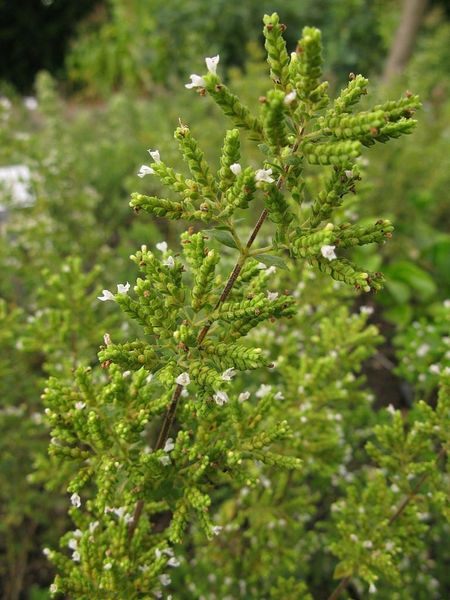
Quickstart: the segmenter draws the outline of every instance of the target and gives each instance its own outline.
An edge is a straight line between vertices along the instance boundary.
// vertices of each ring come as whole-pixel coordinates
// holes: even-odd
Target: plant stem
[[[268,215],[268,210],[264,209],[260,215],[248,240],[245,248],[241,249],[239,258],[232,271],[227,281],[219,299],[214,308],[214,312],[227,299],[238,277],[245,262],[249,256],[249,251]],[[163,448],[167,440],[175,415],[179,399],[181,395],[182,386],[178,385],[175,389],[168,409],[165,415],[156,446],[156,450]],[[130,544],[143,512],[144,502],[141,498],[136,504],[132,519],[129,525],[128,534],[128,542]],[[200,332],[196,342],[200,346],[207,334],[213,322],[209,321],[204,326]],[[285,175],[289,172],[290,166],[286,165],[284,168],[284,174],[279,176],[276,186],[279,190],[284,182]],[[291,150],[294,152],[298,149],[299,142],[296,142]]]
[[[388,526],[394,523],[402,514],[406,508],[418,493],[420,489],[430,474],[427,472],[423,474],[409,493],[401,502],[394,513],[390,518],[388,522]],[[347,588],[351,580],[351,575],[342,580],[328,598],[328,600],[337,600],[342,592]],[[441,448],[435,463],[439,463],[441,459],[445,456],[445,449]]]

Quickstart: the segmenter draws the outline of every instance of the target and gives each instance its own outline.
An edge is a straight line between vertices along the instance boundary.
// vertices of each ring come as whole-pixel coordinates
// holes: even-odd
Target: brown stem
[[[404,498],[394,513],[390,518],[388,522],[388,526],[395,522],[402,514],[408,505],[418,493],[421,487],[429,476],[427,472],[422,475],[408,495]],[[347,588],[351,580],[351,577],[347,577],[343,579],[328,598],[328,600],[337,600],[342,592]],[[439,463],[441,459],[445,456],[445,449],[441,448],[435,463]]]

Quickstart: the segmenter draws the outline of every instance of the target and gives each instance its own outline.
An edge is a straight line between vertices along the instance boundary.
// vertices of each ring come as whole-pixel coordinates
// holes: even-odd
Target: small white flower
[[[259,270],[263,270],[267,269],[267,265],[261,262],[259,262],[256,266]]]
[[[371,549],[373,546],[373,545],[372,541],[368,540],[367,540],[363,542],[363,547],[367,549]]]
[[[155,555],[157,559],[160,559],[162,557],[162,553],[160,549],[158,548],[156,548],[155,551]]]
[[[81,401],[79,401],[75,403],[75,407],[77,410],[81,410],[85,408],[86,407],[86,403]]]
[[[242,172],[242,168],[240,164],[238,163],[233,163],[230,167],[231,172],[236,176],[237,176]]]
[[[260,169],[256,171],[255,176],[255,181],[259,182],[260,181],[269,183],[273,183],[275,180],[271,177],[272,173],[272,169]]]
[[[250,392],[246,391],[239,394],[238,398],[238,402],[242,403],[243,402],[247,400],[250,396]]]
[[[96,529],[99,525],[99,521],[94,521],[89,523],[89,530],[90,534],[93,534]]]
[[[106,563],[105,563],[103,568],[105,569],[103,570],[111,570],[112,568],[112,563],[110,562]]]
[[[122,294],[127,294],[130,288],[130,284],[128,282],[125,284],[118,284],[117,287],[117,293]]]
[[[265,274],[268,275],[274,274],[276,271],[276,267],[273,265],[271,266],[265,270]]]
[[[152,174],[154,174],[154,170],[150,167],[146,165],[141,165],[140,169],[138,173],[138,177],[142,178],[147,175]]]
[[[185,372],[181,374],[175,380],[177,384],[182,386],[185,387],[189,385],[190,383],[190,378],[188,373],[186,372]]]
[[[390,413],[390,414],[395,415],[396,411],[393,405],[391,404],[389,404],[386,410]]]
[[[78,542],[77,539],[73,538],[70,538],[68,542],[68,547],[73,550],[76,550],[78,546]]]
[[[114,294],[108,290],[102,290],[102,296],[97,297],[98,300],[104,301],[113,300],[114,302]]]
[[[272,390],[272,385],[262,384],[255,394],[257,398],[262,398],[268,395]]]
[[[4,110],[8,111],[12,108],[12,104],[10,100],[6,97],[2,96],[1,98],[0,96],[0,105]]]
[[[350,536],[350,540],[354,542],[357,542],[358,540],[358,538],[356,534],[351,534]]]
[[[164,253],[167,251],[168,247],[168,245],[166,241],[163,241],[156,244],[156,248],[161,252]]]
[[[175,264],[175,261],[173,257],[171,256],[169,256],[163,263],[164,266],[166,266],[171,269],[174,268]]]
[[[220,58],[218,54],[214,57],[209,57],[205,58],[205,62],[208,70],[211,74],[216,75],[217,66],[219,62]]]
[[[214,526],[213,525],[212,530],[213,535],[219,535],[223,528],[222,526]]]
[[[71,503],[74,507],[79,508],[81,505],[81,499],[78,493],[73,493],[70,498]]]
[[[332,245],[325,245],[321,247],[320,251],[323,257],[331,261],[337,258],[337,257],[334,251],[336,246]]]
[[[180,561],[175,557],[171,557],[167,563],[168,566],[173,567],[177,567],[180,565]]]
[[[124,377],[125,379],[129,377],[130,377],[131,373],[131,371],[129,370],[122,372],[123,379]]]
[[[424,343],[419,346],[416,353],[418,357],[422,357],[426,354],[427,354],[430,349],[430,347],[428,344]]]
[[[146,378],[145,380],[147,384],[151,383],[151,382],[153,379],[153,374],[151,373],[149,373]]]
[[[369,315],[373,314],[374,310],[375,309],[371,306],[361,306],[360,309],[360,313],[363,314]]]
[[[168,438],[163,449],[164,452],[168,453],[173,450],[175,446],[174,442],[172,438]]]
[[[56,594],[58,591],[57,585],[53,583],[52,585],[51,583],[49,590],[51,594]]]
[[[297,94],[295,90],[293,90],[293,91],[285,95],[284,102],[286,105],[290,105],[295,99]]]
[[[158,458],[158,459],[161,464],[163,464],[163,466],[167,466],[171,464],[171,461],[169,456],[167,455],[165,455]]]
[[[80,553],[78,551],[74,551],[72,555],[72,560],[75,562],[80,562],[81,558]]]
[[[280,391],[276,393],[274,397],[275,400],[283,400],[284,398],[284,396],[282,392]]]
[[[190,74],[191,83],[185,84],[185,88],[191,89],[201,87],[205,87],[206,83],[204,79],[202,77],[195,74]]]
[[[153,151],[149,149],[148,151],[153,160],[157,163],[161,162],[160,155],[159,151],[157,150]]]
[[[278,297],[279,296],[278,292],[270,292],[270,290],[267,294],[267,297],[269,301],[275,301]]]
[[[369,587],[369,593],[374,594],[372,593],[376,593],[377,589],[375,585],[372,582]]]
[[[437,364],[431,364],[429,367],[429,372],[436,375],[440,374],[440,366]]]
[[[227,381],[231,381],[232,379],[236,374],[236,370],[233,368],[227,368],[222,375],[222,380]]]
[[[397,484],[393,483],[390,487],[391,491],[394,493],[398,493],[400,490],[399,486]]]
[[[28,109],[26,110],[32,111],[36,110],[38,107],[38,103],[36,98],[31,96],[29,96],[24,98],[24,106]]]
[[[163,574],[159,576],[159,579],[161,583],[163,586],[167,586],[170,585],[171,581],[171,580],[170,576],[166,574]]]
[[[345,170],[344,172],[346,177],[348,178],[346,179],[351,179],[353,177],[353,173],[352,170]]]
[[[450,308],[450,299],[446,299],[443,303],[444,307],[446,308]]]
[[[107,346],[111,345],[112,341],[109,333],[105,333],[103,337],[104,342],[105,346]]]
[[[215,402],[220,406],[221,406],[228,402],[229,399],[227,393],[223,391],[216,391],[216,392],[213,397]]]
[[[51,554],[51,550],[47,547],[46,546],[43,550],[43,554],[47,557],[49,557]]]

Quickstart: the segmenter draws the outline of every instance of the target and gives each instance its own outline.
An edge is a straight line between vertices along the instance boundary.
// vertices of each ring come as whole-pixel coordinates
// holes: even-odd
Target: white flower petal
[[[222,380],[227,381],[231,381],[232,379],[236,374],[236,370],[233,368],[227,368],[222,375]]]
[[[98,300],[104,301],[113,300],[114,302],[114,294],[108,290],[102,290],[102,296],[97,297]]]
[[[233,163],[230,167],[231,172],[236,176],[237,176],[242,172],[242,168],[240,164],[238,163]]]
[[[278,297],[279,296],[278,292],[272,292],[268,291],[267,294],[267,296],[268,300],[273,301],[275,301]]]
[[[125,284],[118,284],[117,286],[117,290],[119,294],[125,294],[129,291],[130,287],[130,285],[128,282]]]
[[[293,90],[293,91],[285,95],[284,102],[286,105],[290,105],[295,99],[297,94],[295,90]]]
[[[229,399],[227,393],[223,391],[216,391],[216,392],[213,397],[214,401],[220,406],[221,406],[228,402]]]
[[[255,175],[255,179],[257,182],[259,181],[263,182],[272,183],[274,182],[274,179],[271,177],[272,173],[272,169],[260,169],[256,171]]]
[[[164,265],[171,269],[174,268],[175,264],[175,261],[173,257],[171,256],[170,256],[163,262],[163,266]]]
[[[163,241],[156,244],[156,248],[163,253],[164,253],[167,251],[168,247],[168,245],[166,241]]]
[[[337,258],[337,257],[334,251],[336,247],[335,245],[325,245],[321,247],[320,251],[323,257],[331,261]]]
[[[152,174],[154,174],[154,170],[150,167],[146,165],[142,165],[139,170],[138,175],[141,179],[142,178],[147,175]]]
[[[160,155],[159,151],[157,150],[153,151],[149,149],[148,151],[155,163],[157,163],[161,162]]]
[[[216,75],[217,67],[218,64],[221,56],[217,55],[213,57],[209,57],[205,58],[205,62],[208,70],[211,74]]]
[[[71,503],[74,507],[79,508],[81,505],[81,499],[78,493],[73,493],[70,498]]]
[[[202,77],[195,74],[190,74],[191,83],[185,85],[186,88],[191,89],[199,87],[205,87],[206,83],[205,81]]]
[[[182,373],[181,373],[175,380],[177,384],[182,386],[185,387],[189,385],[190,383],[190,378],[188,373],[186,372]]]

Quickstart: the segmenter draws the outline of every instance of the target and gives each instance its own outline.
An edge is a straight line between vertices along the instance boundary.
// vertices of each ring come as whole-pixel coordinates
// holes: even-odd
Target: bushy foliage
[[[376,327],[366,325],[369,308],[351,315],[342,282],[366,293],[383,287],[383,275],[357,266],[348,255],[349,249],[390,239],[393,227],[388,220],[346,222],[342,201],[360,185],[362,149],[412,131],[418,99],[411,94],[358,111],[358,103],[367,92],[367,79],[357,74],[333,101],[323,80],[320,31],[306,27],[294,53],[288,55],[279,17],[265,15],[264,32],[273,87],[261,98],[259,111],[250,110],[217,75],[219,56],[206,59],[207,74],[191,76],[190,87],[211,98],[236,127],[226,132],[217,169],[212,168],[189,126],[181,122],[174,134],[187,170],[179,173],[159,150],[150,150],[151,164],[140,167],[140,177],[156,176],[167,191],[165,196],[135,192],[130,203],[135,211],[194,224],[180,236],[181,250],[162,241],[154,252],[145,244],[131,258],[141,272],[132,291],[129,282],[117,284],[117,292],[104,289],[98,300],[115,302],[137,327],[132,338],[106,331],[99,355],[101,367],[79,366],[72,383],[66,375],[50,378],[44,396],[52,438],[50,453],[67,483],[75,529],[61,538],[61,550],[44,549],[58,571],[51,592],[79,598],[128,597],[204,597],[339,597],[350,584],[381,598],[440,597],[431,563],[418,583],[400,557],[407,554],[412,562],[422,561],[430,529],[423,522],[422,506],[439,524],[433,532],[439,554],[439,536],[445,536],[444,516],[448,516],[442,469],[448,447],[448,375],[443,371],[440,397],[435,409],[421,402],[409,416],[374,411],[361,374],[362,364],[380,340]],[[260,215],[249,233],[240,216],[260,206]],[[239,129],[256,144],[258,151],[247,158]],[[333,592],[332,574],[341,581]]]

